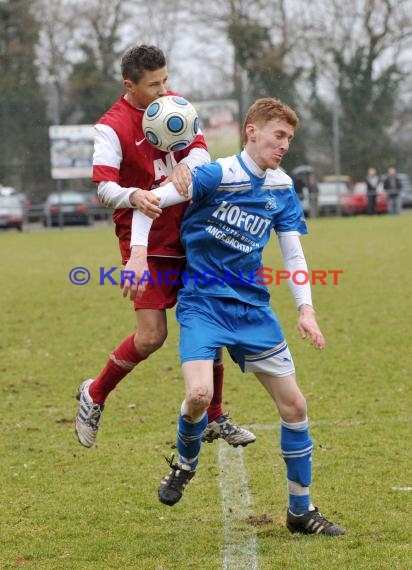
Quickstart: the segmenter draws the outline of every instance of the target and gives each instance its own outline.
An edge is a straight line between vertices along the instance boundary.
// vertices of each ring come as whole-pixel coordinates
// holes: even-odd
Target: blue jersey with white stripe
[[[230,297],[253,305],[268,305],[269,293],[258,271],[262,264],[262,251],[269,239],[273,228],[278,235],[289,233],[307,234],[307,229],[302,209],[294,189],[291,178],[281,169],[267,171],[263,178],[254,175],[246,166],[239,154],[197,168],[193,173],[193,200],[187,209],[181,227],[181,238],[187,255],[187,268],[183,278],[185,286],[180,292],[181,296],[196,294],[219,297]]]

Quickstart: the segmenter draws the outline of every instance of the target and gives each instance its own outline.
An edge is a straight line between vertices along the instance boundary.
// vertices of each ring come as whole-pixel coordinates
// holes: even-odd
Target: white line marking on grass
[[[393,488],[392,486],[392,490],[397,491],[412,491],[412,487],[409,486],[405,487],[398,486],[394,486]]]
[[[348,426],[361,425],[368,422],[364,421],[356,420],[313,420],[314,421],[309,420],[309,427],[321,425],[341,425]],[[249,429],[257,431],[273,431],[280,430],[280,424],[251,424],[245,427]]]
[[[309,426],[328,425],[338,425],[351,427],[359,425],[370,424],[370,420],[364,420],[352,419],[348,419],[332,420],[328,419],[314,420],[309,420]],[[259,431],[265,431],[280,430],[280,424],[251,424],[244,427],[252,430]],[[379,424],[400,423],[408,423],[412,420],[412,416],[394,416],[383,420],[379,420]]]
[[[257,539],[255,529],[244,521],[253,514],[252,507],[252,501],[249,491],[247,476],[243,459],[243,447],[231,448],[226,442],[218,440],[218,461],[220,470],[219,481],[224,522],[225,551],[223,563],[223,570],[258,570],[257,548]]]

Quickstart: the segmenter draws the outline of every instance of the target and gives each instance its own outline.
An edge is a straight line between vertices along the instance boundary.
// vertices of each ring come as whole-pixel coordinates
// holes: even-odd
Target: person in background
[[[367,172],[367,175],[365,179],[367,192],[367,209],[366,213],[369,215],[375,214],[376,202],[377,194],[377,190],[380,180],[374,167],[370,167]]]
[[[296,193],[300,201],[303,202],[304,198],[304,189],[305,185],[304,182],[300,176],[296,176],[293,180]]]
[[[397,215],[401,213],[402,205],[402,199],[401,195],[402,185],[401,181],[397,175],[397,170],[394,166],[388,168],[386,176],[384,180],[384,188],[388,195],[388,213]]]
[[[308,189],[309,196],[310,218],[314,218],[318,217],[319,213],[319,204],[318,206],[319,198],[319,189],[317,184],[317,180],[315,174],[309,172],[307,185]]]

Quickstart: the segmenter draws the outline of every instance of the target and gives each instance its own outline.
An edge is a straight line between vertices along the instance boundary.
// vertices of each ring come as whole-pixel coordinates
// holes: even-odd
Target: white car
[[[345,181],[330,181],[326,182],[320,182],[317,184],[319,192],[318,195],[318,207],[319,215],[323,215],[340,214],[340,206],[342,197],[348,195],[348,187]]]
[[[412,186],[410,178],[408,174],[402,173],[397,173],[397,175],[401,181],[402,185],[402,191],[401,189],[402,199],[402,206],[405,208],[412,208]]]
[[[6,195],[0,194],[0,228],[14,228],[21,232],[23,228],[24,216],[23,207],[19,198],[14,194]]]

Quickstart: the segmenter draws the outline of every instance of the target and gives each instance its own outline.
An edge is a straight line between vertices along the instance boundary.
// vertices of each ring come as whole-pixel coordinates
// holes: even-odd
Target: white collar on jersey
[[[261,169],[250,156],[246,151],[247,150],[242,150],[241,155],[240,155],[245,164],[250,171],[256,176],[260,178],[264,178],[266,174],[266,171]]]

